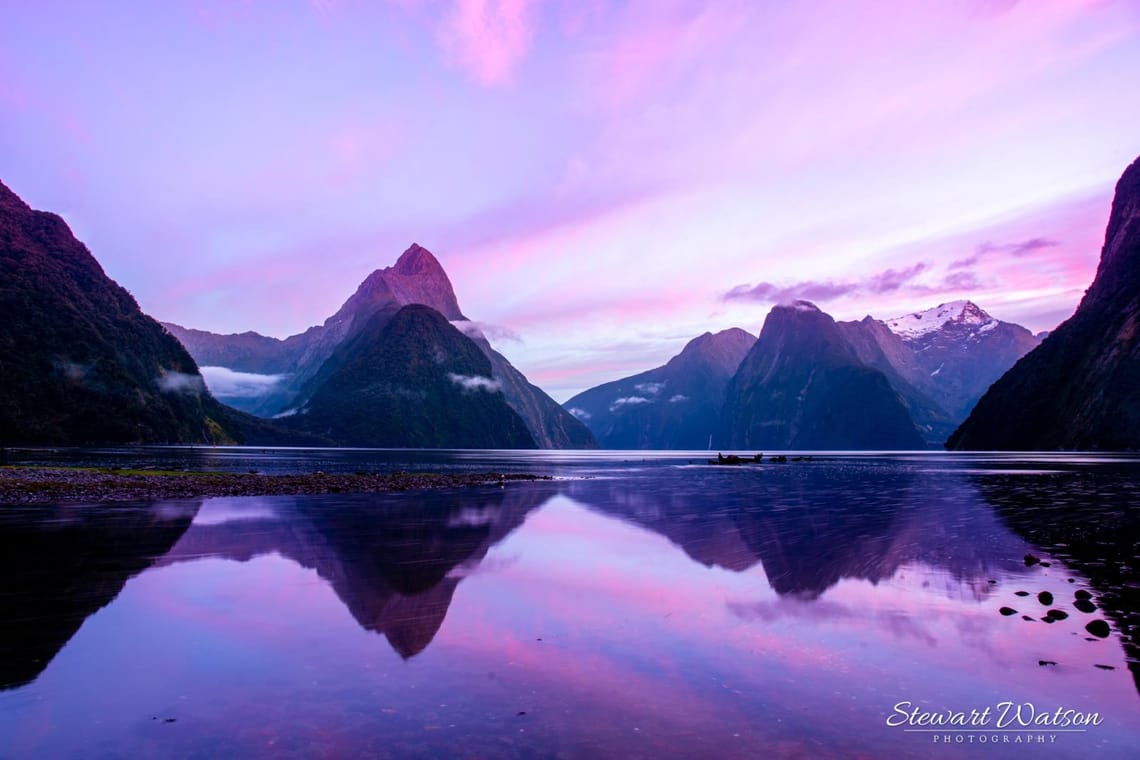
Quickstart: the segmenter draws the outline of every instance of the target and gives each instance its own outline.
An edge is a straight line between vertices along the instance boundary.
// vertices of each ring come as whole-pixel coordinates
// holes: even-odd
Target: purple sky
[[[518,335],[498,345],[531,378],[561,401],[574,391],[659,364],[699,333],[738,325],[756,333],[774,300],[806,295],[838,318],[888,317],[966,296],[996,315],[1039,331],[1069,315],[1094,274],[1115,178],[1140,151],[1140,4],[1134,0],[959,0],[943,2],[628,2],[477,0],[362,2],[315,0],[307,2],[8,3],[0,13],[0,178],[34,207],[60,212],[117,281],[157,318],[222,332],[251,330],[282,337],[324,320],[371,270],[390,264],[414,240],[434,251],[452,276],[464,313]]]

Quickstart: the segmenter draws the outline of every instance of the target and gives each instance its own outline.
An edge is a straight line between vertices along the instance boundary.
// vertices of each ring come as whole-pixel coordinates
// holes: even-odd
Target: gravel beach
[[[551,480],[550,476],[486,472],[455,474],[427,473],[328,474],[319,472],[310,474],[278,475],[128,470],[93,468],[23,467],[0,467],[0,504],[63,503],[88,503],[203,498],[225,496],[303,495],[338,493],[372,493],[503,484],[512,481]]]

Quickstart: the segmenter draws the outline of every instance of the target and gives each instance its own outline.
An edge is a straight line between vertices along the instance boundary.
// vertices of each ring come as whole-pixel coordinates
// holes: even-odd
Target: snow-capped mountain
[[[967,416],[982,394],[1009,368],[1039,343],[1040,339],[1022,326],[996,319],[971,301],[962,300],[938,305],[934,308],[880,321],[870,317],[858,322],[841,323],[841,329],[865,362],[897,377],[895,385],[902,389],[902,382],[935,403],[945,415],[945,423],[956,425]],[[933,437],[949,433],[931,419]],[[929,404],[918,405],[930,409]]]
[[[973,328],[979,333],[994,329],[999,322],[971,301],[960,300],[942,304],[934,308],[883,321],[891,331],[905,339],[913,340],[943,329],[949,325]]]

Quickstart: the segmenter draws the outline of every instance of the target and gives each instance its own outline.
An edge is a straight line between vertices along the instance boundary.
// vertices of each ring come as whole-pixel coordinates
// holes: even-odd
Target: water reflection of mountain
[[[278,497],[259,501],[258,517],[249,518],[236,511],[231,519],[213,520],[210,509],[225,510],[226,500],[209,501],[199,520],[157,564],[165,565],[209,557],[243,561],[274,552],[316,572],[327,581],[361,627],[384,635],[401,657],[409,658],[424,650],[439,631],[465,567],[477,564],[491,548],[521,524],[528,513],[557,492],[553,484],[527,484],[498,489],[408,494],[294,498]]]
[[[771,588],[779,594],[813,599],[844,578],[860,578],[876,583],[892,577],[902,566],[915,562],[944,570],[954,579],[968,586],[977,598],[985,597],[994,574],[1022,571],[1027,545],[1003,526],[966,478],[953,474],[921,473],[872,466],[819,464],[809,466],[691,475],[692,470],[648,484],[635,481],[601,480],[572,482],[566,495],[593,508],[643,526],[666,537],[700,563],[741,572],[761,562]]]
[[[14,688],[33,682],[91,615],[114,600],[129,579],[147,568],[176,542],[190,524],[198,508],[198,503],[183,502],[141,506],[9,506],[0,511],[0,689]]]
[[[1136,476],[1136,467],[1104,467],[1071,471],[1032,477],[1009,475],[979,475],[974,478],[975,486],[1012,530],[1086,576],[1095,595],[1095,604],[1120,635],[1128,666],[1140,691],[1140,480]]]

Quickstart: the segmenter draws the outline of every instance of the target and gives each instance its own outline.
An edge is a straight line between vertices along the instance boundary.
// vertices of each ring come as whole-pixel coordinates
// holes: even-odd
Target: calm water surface
[[[509,470],[553,473],[555,481],[399,495],[244,498],[113,506],[0,507],[0,757],[806,757],[1140,757],[1139,647],[1140,461],[1129,457],[892,455],[833,455],[785,465],[709,467],[703,454],[154,449],[17,452],[21,460],[238,471]],[[924,711],[992,710],[984,731],[929,733],[887,724],[901,701]],[[1008,701],[1052,714],[1059,708],[1100,714],[1099,726],[996,728],[998,704]]]

